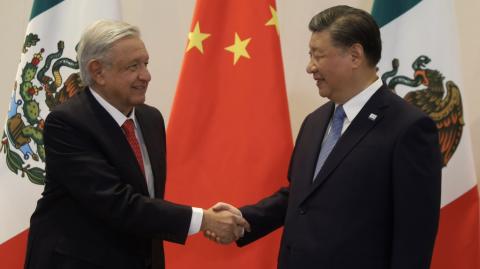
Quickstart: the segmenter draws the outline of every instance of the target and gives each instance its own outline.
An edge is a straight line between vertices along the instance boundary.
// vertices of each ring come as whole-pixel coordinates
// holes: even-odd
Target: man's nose
[[[312,60],[310,60],[306,67],[306,72],[310,74],[313,73],[315,73],[317,69],[316,65],[314,64]]]
[[[142,80],[147,81],[147,82],[151,80],[151,75],[146,66],[143,69],[142,67],[141,73],[140,71],[139,78]]]

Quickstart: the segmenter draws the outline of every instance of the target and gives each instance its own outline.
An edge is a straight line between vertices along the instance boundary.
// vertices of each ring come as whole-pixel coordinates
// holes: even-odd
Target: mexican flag
[[[379,72],[382,76],[383,81],[399,95],[421,109],[436,121],[439,132],[443,160],[442,181],[442,205],[439,230],[437,236],[431,268],[436,269],[467,269],[480,268],[479,260],[480,256],[479,247],[480,235],[477,178],[475,173],[471,143],[469,123],[465,116],[465,108],[462,99],[467,91],[477,90],[464,88],[461,82],[461,72],[459,62],[459,51],[454,1],[444,0],[411,0],[407,1],[375,0],[372,13],[381,28],[383,47],[382,61],[379,65]]]
[[[104,18],[120,19],[120,6],[118,0],[34,0],[33,6],[23,45],[13,89],[6,115],[0,149],[0,268],[23,268],[29,222],[30,217],[34,210],[43,188],[45,177],[44,163],[45,159],[45,152],[42,133],[46,116],[53,107],[63,102],[75,93],[79,87],[78,63],[76,59],[76,47],[83,29],[93,21]]]
[[[167,200],[208,208],[220,200],[238,206],[254,203],[288,184],[287,173],[290,155],[293,149],[280,45],[277,10],[275,0],[212,1],[208,0],[197,0],[185,50],[185,55],[167,131]],[[276,232],[244,248],[216,245],[199,234],[189,238],[185,246],[166,244],[167,268],[228,268],[271,269],[276,268],[280,231]]]

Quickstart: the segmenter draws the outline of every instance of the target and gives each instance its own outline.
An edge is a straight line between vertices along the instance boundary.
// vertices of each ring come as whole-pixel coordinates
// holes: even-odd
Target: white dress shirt
[[[121,127],[127,119],[131,119],[134,121],[135,129],[135,134],[139,143],[143,160],[143,163],[148,191],[151,198],[154,198],[154,179],[150,161],[148,153],[143,137],[142,133],[135,116],[135,110],[133,107],[132,111],[128,117],[121,112],[107,101],[94,90],[90,88],[93,96],[108,113],[110,114],[117,124]],[[203,215],[203,210],[199,208],[192,207],[192,216],[189,228],[188,234],[191,235],[196,233],[200,231]]]
[[[343,104],[343,108],[345,112],[346,116],[343,123],[342,131],[341,133],[343,134],[350,124],[358,114],[371,97],[373,96],[376,91],[380,89],[383,84],[380,78],[376,78],[378,79],[364,90],[360,92],[345,103]],[[331,126],[331,119],[328,127],[327,132],[324,136],[322,143],[324,143],[328,133],[330,132]],[[335,104],[335,109],[338,105],[340,104]]]

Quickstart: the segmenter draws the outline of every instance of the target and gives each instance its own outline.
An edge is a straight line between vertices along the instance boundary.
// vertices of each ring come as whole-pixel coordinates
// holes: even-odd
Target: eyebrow
[[[313,53],[314,52],[320,52],[325,51],[323,49],[319,48],[310,48],[309,51]]]

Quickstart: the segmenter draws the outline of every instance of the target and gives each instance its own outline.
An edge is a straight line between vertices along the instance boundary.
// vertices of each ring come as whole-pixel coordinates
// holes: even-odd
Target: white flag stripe
[[[398,74],[413,77],[412,64],[419,55],[426,55],[432,60],[425,68],[437,70],[441,72],[445,78],[444,83],[450,80],[457,84],[461,93],[467,91],[462,86],[458,52],[457,29],[456,21],[454,17],[454,2],[441,0],[423,0],[410,10],[381,28],[383,44],[383,51],[382,60],[379,66],[381,73],[392,69],[391,59],[396,58],[400,59],[400,64]],[[466,122],[459,145],[446,167],[442,171],[442,206],[447,205],[458,198],[477,184],[471,147],[471,142],[469,122],[465,117],[465,103],[463,100],[463,116]],[[403,96],[413,88],[399,85],[396,87],[398,95]],[[431,14],[435,9],[435,16]]]
[[[27,53],[22,53],[21,60],[17,70],[16,79],[18,86],[22,81],[22,71],[27,62],[31,62],[34,54],[39,52],[41,48],[45,49],[42,62],[39,64],[37,72],[43,67],[45,59],[48,55],[57,51],[57,43],[61,40],[65,42],[65,47],[62,56],[75,60],[76,56],[75,47],[84,28],[93,21],[104,18],[120,19],[120,5],[118,0],[66,0],[45,11],[34,18],[28,23],[26,34],[32,33],[37,34],[40,40],[36,45],[29,48]],[[25,177],[15,174],[6,167],[6,155],[2,152],[0,156],[0,244],[28,228],[30,217],[34,210],[38,199],[43,190],[43,186],[33,184]],[[45,119],[49,111],[45,103],[45,91],[40,91],[34,98],[40,105],[40,118]],[[62,67],[61,72],[64,81],[71,73],[79,71],[66,67]],[[18,90],[14,92],[16,100],[21,100]],[[53,77],[50,69],[46,75]],[[35,78],[35,85],[40,86]],[[23,113],[19,107],[18,112]],[[9,111],[13,107],[9,106]],[[8,117],[5,118],[5,124]]]

